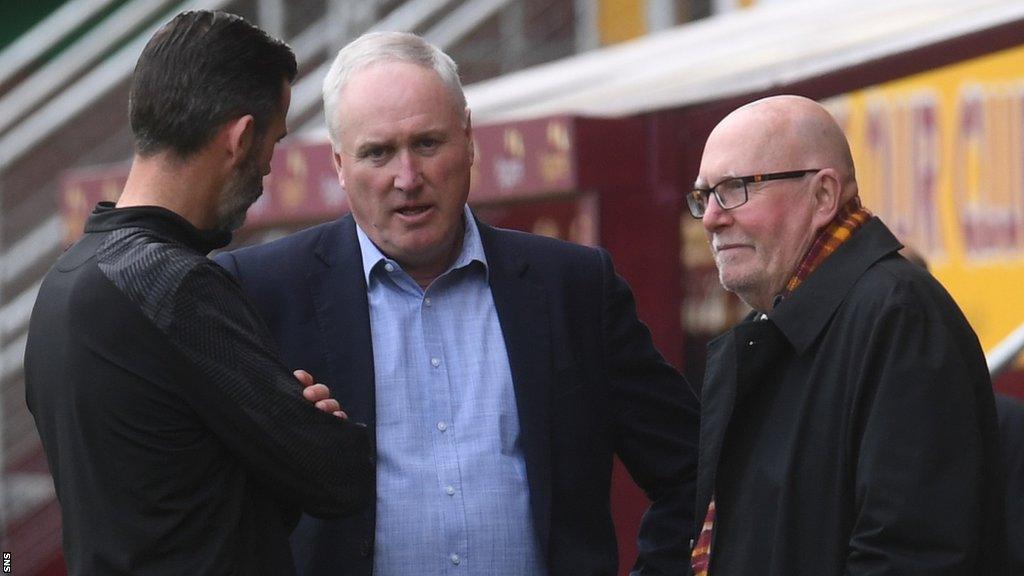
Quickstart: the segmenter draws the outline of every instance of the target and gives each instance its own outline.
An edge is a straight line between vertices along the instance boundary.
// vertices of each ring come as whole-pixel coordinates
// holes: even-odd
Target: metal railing
[[[115,0],[70,0],[23,34],[0,53],[0,85],[5,83],[27,67],[42,58],[44,54],[56,46],[68,36],[110,5]]]
[[[986,355],[986,360],[992,379],[994,379],[1006,370],[1020,354],[1024,348],[1024,323],[1022,323],[998,344],[989,351]]]
[[[134,36],[130,42],[118,49],[100,64],[67,86],[60,86],[60,91],[44,105],[20,121],[0,139],[0,164],[11,164],[33,149],[72,119],[88,109],[114,87],[128,79],[138,57],[147,41],[163,22],[158,22],[146,27]],[[227,5],[231,0],[192,0],[179,6],[180,10],[219,9]],[[119,11],[120,18],[137,17],[134,12],[129,14]],[[134,0],[149,5],[152,0]],[[156,5],[163,6],[163,2],[158,2],[151,8],[156,9]],[[45,83],[52,86],[52,82]]]

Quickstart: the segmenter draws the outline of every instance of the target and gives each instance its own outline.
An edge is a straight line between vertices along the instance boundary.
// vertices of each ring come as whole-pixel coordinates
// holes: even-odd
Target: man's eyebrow
[[[375,149],[387,149],[393,146],[392,142],[386,139],[367,139],[355,144],[351,149],[346,152],[349,156],[356,157],[360,157]]]
[[[414,137],[422,137],[427,136],[434,137],[447,135],[448,133],[447,129],[443,126],[435,126],[437,127],[432,127],[421,130],[414,134]]]
[[[698,176],[694,182],[694,187],[699,188],[710,189],[712,186],[709,181],[702,176]],[[730,170],[722,174],[716,185],[729,179],[738,178],[736,171]]]

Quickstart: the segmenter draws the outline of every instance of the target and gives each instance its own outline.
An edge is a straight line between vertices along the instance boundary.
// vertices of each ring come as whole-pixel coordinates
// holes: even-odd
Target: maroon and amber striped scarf
[[[856,231],[872,217],[872,213],[862,206],[858,196],[854,196],[843,205],[829,224],[819,232],[812,245],[792,276],[780,296],[780,300],[789,296],[811,273],[815,269]]]

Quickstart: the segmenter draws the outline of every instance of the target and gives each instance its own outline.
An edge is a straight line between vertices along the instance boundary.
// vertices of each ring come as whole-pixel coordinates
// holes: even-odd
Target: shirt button
[[[450,557],[450,561],[451,561],[453,565],[459,565],[461,562],[461,557],[457,554],[452,553]]]
[[[438,430],[442,432],[446,431],[448,427],[447,423],[443,421],[439,421],[436,426]]]
[[[395,266],[389,262],[387,263],[386,263],[384,267],[386,271],[390,273],[395,271]]]
[[[454,487],[449,485],[445,489],[445,493],[450,496],[453,496],[456,492]]]
[[[424,302],[427,307],[431,307],[432,306],[432,302],[431,298],[427,297],[428,298],[425,298]]]
[[[432,358],[430,362],[433,367],[439,367],[440,363],[440,360],[437,358]]]

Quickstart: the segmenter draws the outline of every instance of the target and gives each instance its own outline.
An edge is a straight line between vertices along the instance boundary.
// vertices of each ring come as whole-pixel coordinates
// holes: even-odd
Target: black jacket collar
[[[140,206],[121,208],[116,208],[113,202],[99,202],[86,222],[85,232],[107,232],[126,227],[139,227],[154,231],[204,254],[227,245],[231,241],[232,233],[220,230],[200,230],[177,213],[158,206]]]
[[[781,302],[768,314],[768,318],[776,325],[798,354],[803,354],[812,344],[824,328],[849,291],[866,270],[876,262],[898,251],[902,246],[879,218],[873,217],[847,241],[842,244],[833,254],[824,260],[793,294]]]

